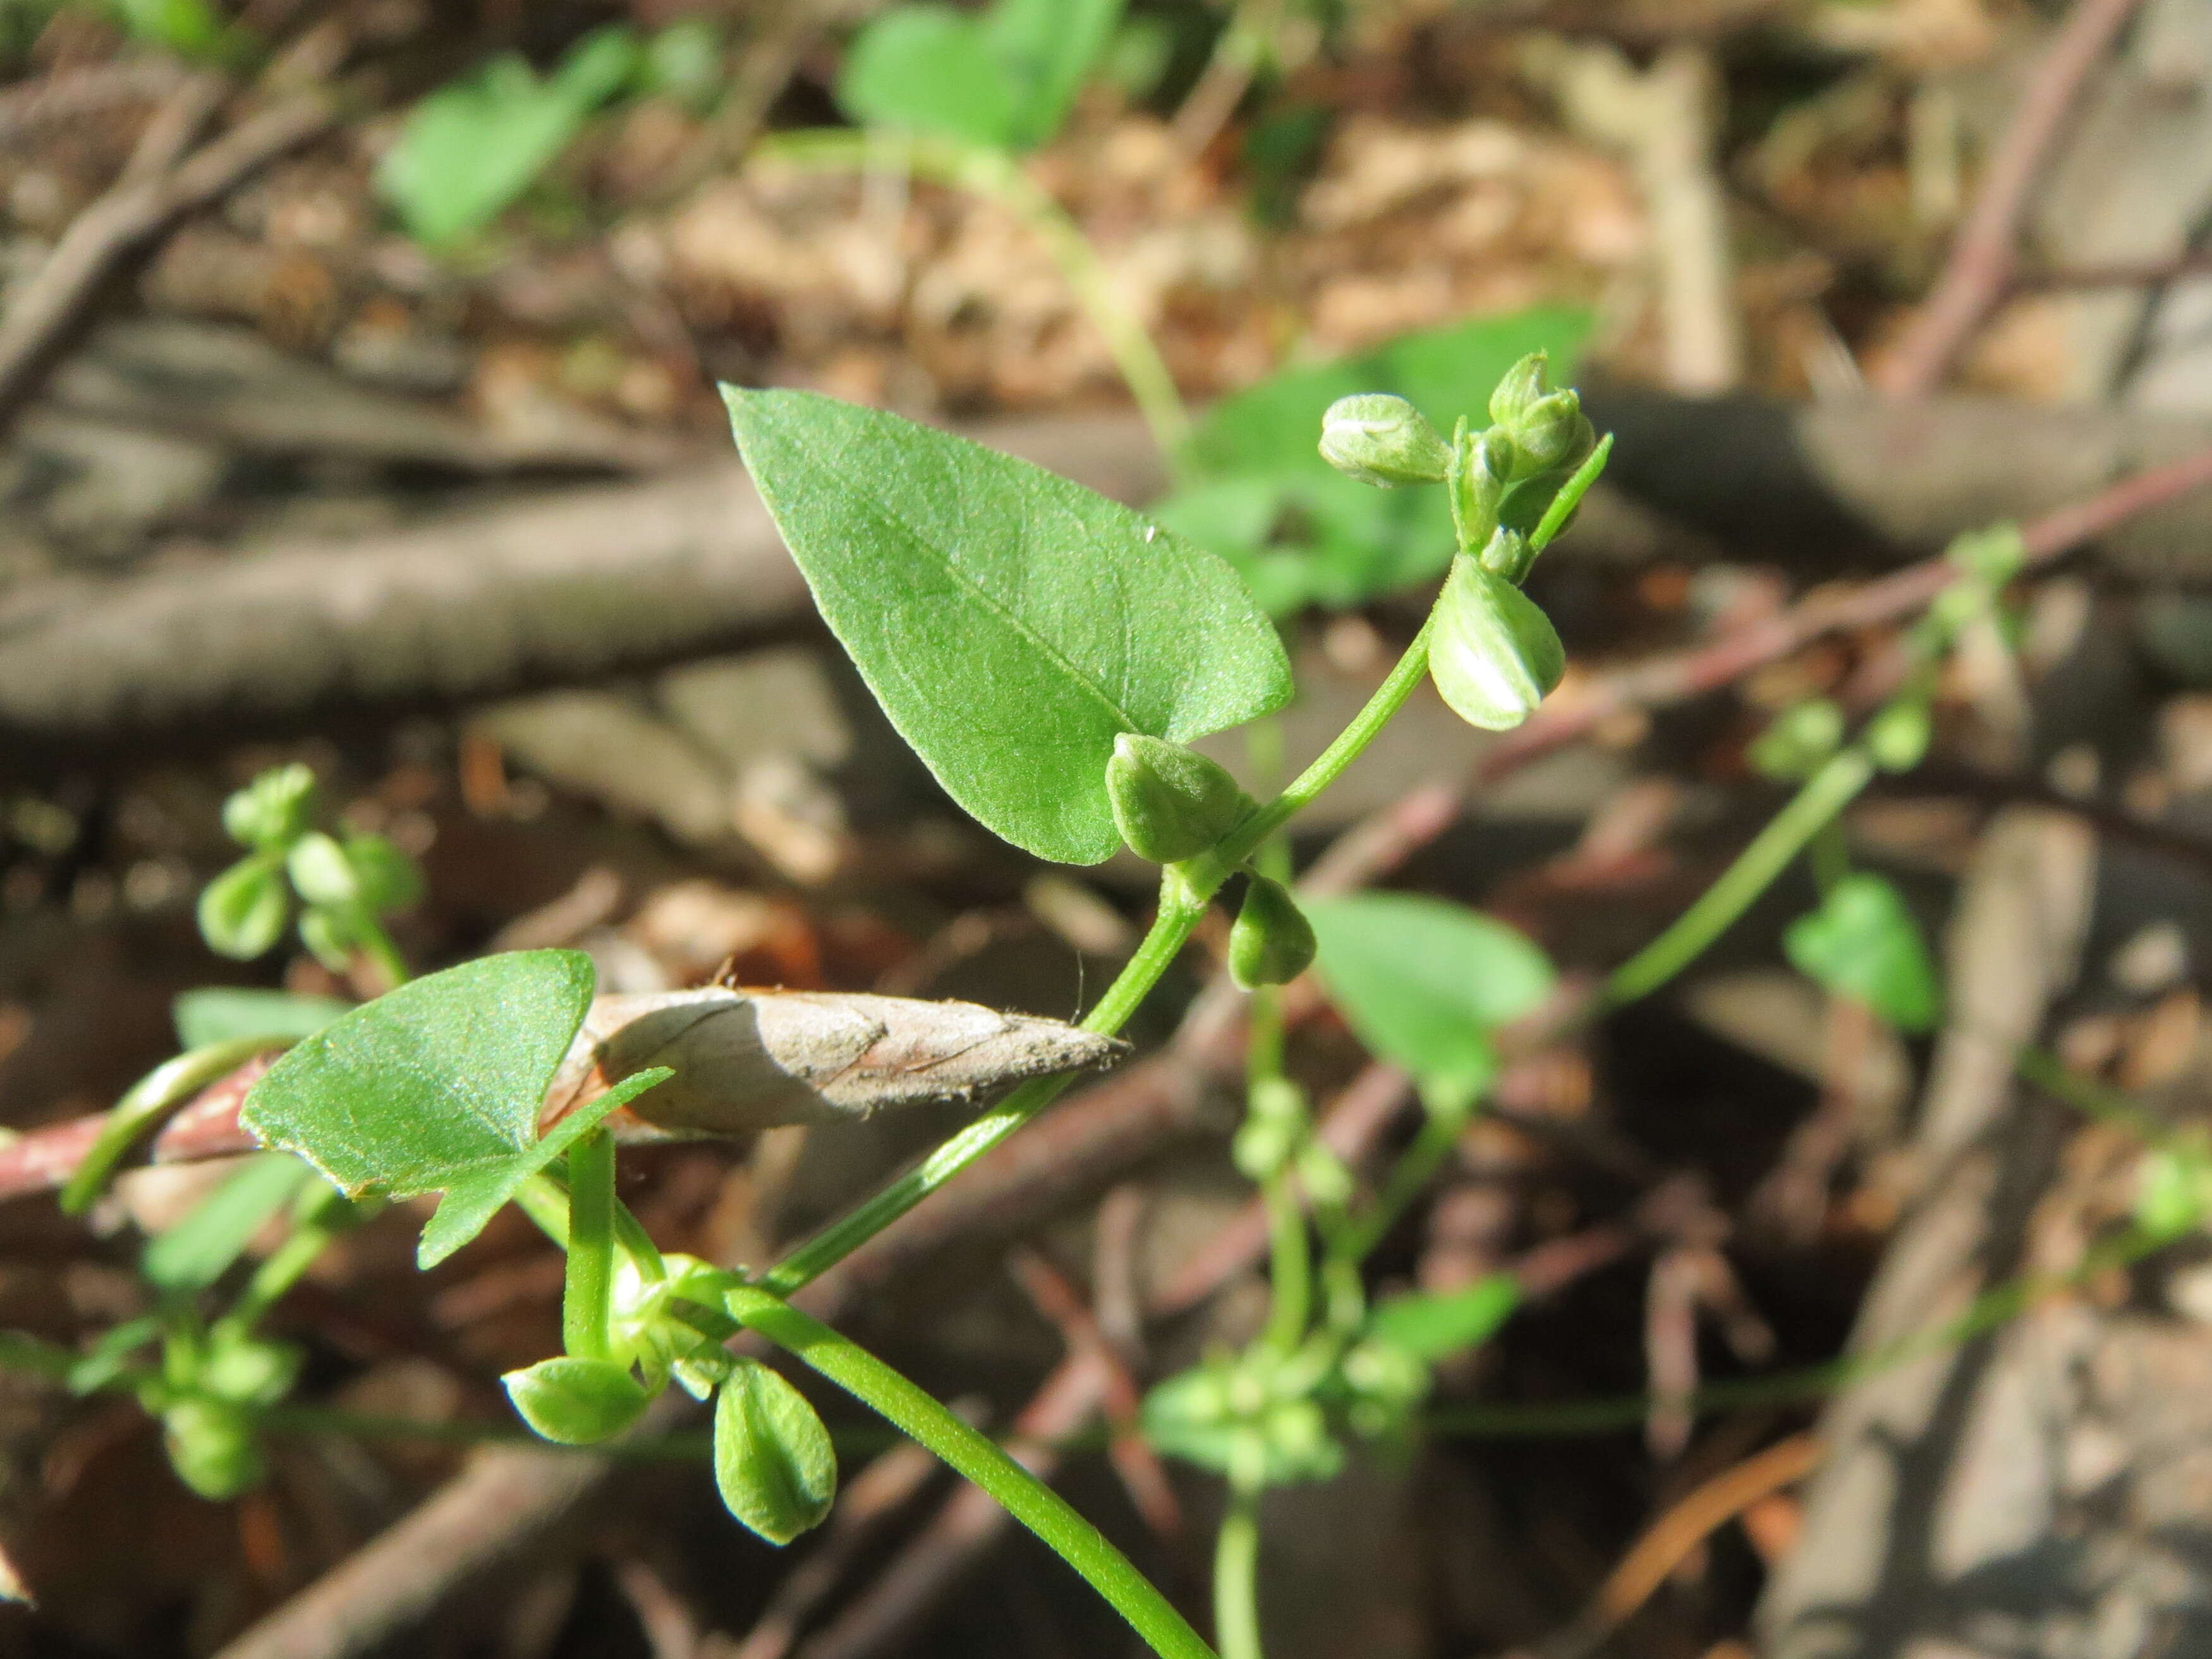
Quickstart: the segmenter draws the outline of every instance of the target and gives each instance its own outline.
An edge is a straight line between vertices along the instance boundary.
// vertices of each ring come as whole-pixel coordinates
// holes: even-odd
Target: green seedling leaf
[[[282,849],[307,830],[313,814],[317,789],[314,775],[309,767],[297,763],[266,769],[225,800],[222,815],[226,832],[240,844],[258,849]]]
[[[447,1197],[424,1232],[417,1259],[428,1267],[467,1242],[522,1182],[617,1106],[672,1074],[664,1067],[638,1073],[538,1138],[538,1119],[547,1086],[581,1022],[594,989],[591,960],[579,951],[541,951],[498,954],[412,981],[347,1014],[292,1048],[250,1091],[240,1119],[265,1145],[300,1153],[349,1195],[372,1190],[397,1198],[442,1190]]]
[[[627,1365],[604,1359],[559,1356],[504,1375],[501,1381],[518,1413],[536,1433],[559,1444],[593,1445],[614,1437],[634,1424],[650,1403],[650,1396]]]
[[[995,149],[1027,150],[1049,139],[1063,123],[1084,79],[1110,43],[1122,9],[1122,0],[1001,0],[980,19],[942,4],[909,4],[886,12],[857,34],[847,54],[836,91],[840,104],[856,122],[941,136]]]
[[[1488,1085],[1498,1064],[1491,1033],[1534,1010],[1551,993],[1554,978],[1548,959],[1522,933],[1491,918],[1449,902],[1408,895],[1370,893],[1310,902],[1306,911],[1319,941],[1319,969],[1340,1011],[1370,1051],[1410,1072],[1426,1086],[1472,1098]]]
[[[1009,147],[1017,127],[1014,92],[987,44],[982,29],[972,18],[947,6],[917,4],[900,6],[882,15],[857,35],[846,55],[836,84],[836,100],[850,117],[865,125],[924,132],[995,149]]]
[[[2160,1240],[2176,1240],[2200,1228],[2212,1210],[2212,1155],[2200,1139],[2177,1139],[2172,1143],[2145,1152],[2138,1167],[2136,1221],[2141,1231]]]
[[[1103,861],[1121,846],[1104,778],[1118,736],[1131,732],[1186,743],[1281,707],[1291,691],[1288,663],[1276,633],[1226,564],[1115,503],[1033,465],[895,416],[805,392],[725,390],[738,446],[822,611],[896,726],[958,804],[1003,838],[1041,857],[1080,865]]]
[[[1431,1364],[1476,1346],[1492,1336],[1521,1303],[1520,1283],[1510,1274],[1494,1273],[1455,1292],[1407,1294],[1381,1304],[1369,1317],[1365,1335]]]
[[[419,901],[423,892],[423,878],[415,861],[386,837],[376,835],[350,836],[344,844],[344,854],[354,876],[361,903],[374,914],[383,915],[404,909]]]
[[[1861,872],[1845,877],[1829,891],[1819,909],[1795,921],[1784,935],[1784,950],[1791,963],[1832,994],[1863,1001],[1887,1023],[1904,1032],[1926,1032],[1941,1020],[1943,1006],[1942,984],[1909,906],[1894,885],[1879,875]]]
[[[1026,150],[1049,141],[1063,124],[1083,83],[1111,41],[1123,10],[1123,0],[998,0],[981,23],[984,41],[1012,93],[1012,118],[1010,138],[1012,148]]]
[[[265,1468],[247,1412],[232,1401],[195,1396],[179,1401],[163,1413],[165,1448],[176,1474],[194,1493],[215,1502],[227,1500],[251,1488],[262,1479]]]
[[[335,999],[252,988],[210,988],[182,993],[173,1004],[173,1016],[181,1047],[188,1048],[244,1038],[301,1039],[319,1031],[356,1006]]]
[[[106,1331],[80,1357],[75,1359],[64,1381],[74,1395],[85,1395],[106,1388],[131,1369],[131,1356],[164,1334],[164,1323],[160,1315],[146,1315],[127,1321]]]
[[[739,1358],[717,1395],[714,1430],[714,1463],[717,1486],[730,1513],[756,1534],[778,1547],[786,1545],[826,1518],[834,1500],[837,1474],[835,1453],[828,1431],[812,1407],[788,1380],[756,1360]]]
[[[198,927],[211,950],[234,960],[250,960],[268,951],[282,935],[289,915],[289,898],[280,867],[270,854],[256,854],[237,862],[211,881],[200,896],[197,910]]]
[[[610,25],[576,42],[551,76],[542,80],[519,55],[499,58],[472,79],[447,85],[417,103],[376,173],[376,188],[416,240],[432,246],[448,246],[479,230],[519,198],[569,143],[591,113],[623,86],[634,71],[638,47],[628,29]]]
[[[165,46],[190,59],[208,63],[224,56],[232,41],[232,31],[220,15],[204,0],[118,0],[118,7],[131,33],[137,40]]]
[[[306,1164],[288,1154],[272,1153],[252,1158],[177,1224],[150,1243],[141,1258],[143,1277],[162,1290],[174,1293],[195,1292],[212,1285],[234,1264],[256,1234],[294,1197],[312,1174]]]
[[[344,850],[332,836],[319,831],[311,831],[301,836],[290,848],[285,866],[294,889],[306,903],[315,906],[349,906],[360,899],[360,884]]]

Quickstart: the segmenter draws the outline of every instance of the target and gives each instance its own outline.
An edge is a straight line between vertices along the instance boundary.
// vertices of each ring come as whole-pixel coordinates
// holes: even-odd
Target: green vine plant
[[[1231,905],[1226,966],[1251,998],[1246,1115],[1231,1149],[1270,1218],[1270,1304],[1257,1334],[1155,1385],[1140,1413],[1148,1439],[1226,1484],[1214,1579],[1213,1636],[1226,1659],[1258,1659],[1258,1504],[1270,1486],[1330,1477],[1360,1444],[1389,1453],[1425,1430],[1480,1425],[1427,1405],[1435,1364],[1495,1334],[1520,1298],[1510,1274],[1445,1293],[1370,1298],[1367,1260],[1440,1170],[1501,1069],[1498,1031],[1557,999],[1550,962],[1521,933],[1462,906],[1407,894],[1294,896],[1285,830],[1376,737],[1425,678],[1473,726],[1501,732],[1529,719],[1563,674],[1559,636],[1521,585],[1602,470],[1608,447],[1536,352],[1499,380],[1480,428],[1463,418],[1448,439],[1401,396],[1353,392],[1327,408],[1318,453],[1358,487],[1441,489],[1452,548],[1435,605],[1403,654],[1352,722],[1285,787],[1258,800],[1191,743],[1272,714],[1294,690],[1277,629],[1231,564],[1157,522],[1035,467],[902,418],[799,391],[726,391],[735,440],[828,623],[894,724],[952,799],[1000,837],[1045,860],[1091,865],[1127,848],[1161,867],[1151,929],[1081,1025],[1095,1049],[1131,1018],[1217,902]],[[331,1241],[389,1201],[437,1194],[417,1247],[424,1267],[450,1257],[512,1202],[565,1251],[561,1351],[502,1379],[520,1422],[548,1443],[617,1451],[672,1385],[713,1406],[712,1471],[731,1515],[779,1546],[819,1524],[836,1498],[837,1455],[817,1408],[757,1345],[782,1350],[990,1493],[1092,1585],[1157,1654],[1196,1659],[1214,1650],[1093,1524],[961,1417],[790,1298],[1047,1109],[1074,1074],[1056,1057],[898,1176],[771,1262],[732,1268],[660,1250],[616,1194],[620,1133],[720,1080],[678,1048],[634,1054],[586,1029],[596,984],[589,957],[559,949],[498,954],[413,978],[384,923],[421,890],[415,870],[389,842],[319,830],[312,777],[289,767],[265,774],[228,803],[224,822],[245,854],[206,889],[199,919],[212,946],[240,959],[273,949],[287,930],[372,999],[357,1006],[253,990],[193,992],[178,1007],[183,1048],[120,1101],[61,1200],[83,1212],[134,1144],[205,1086],[267,1056],[240,1115],[264,1149],[141,1256],[152,1308],[74,1352],[19,1334],[0,1339],[0,1363],[44,1371],[77,1392],[125,1392],[160,1419],[179,1476],[208,1497],[229,1497],[258,1480],[269,1432],[384,1428],[288,1404],[301,1354],[261,1330],[264,1316]],[[1912,632],[1900,686],[1853,736],[1832,704],[1788,709],[1755,747],[1758,764],[1798,791],[1706,893],[1609,979],[1585,1017],[1657,990],[1700,955],[1797,856],[1811,852],[1823,897],[1784,939],[1800,969],[1907,1030],[1940,1017],[1942,984],[1903,896],[1844,855],[1836,820],[1878,772],[1912,767],[1927,747],[1936,672],[1960,632],[1990,616],[2019,565],[2018,538],[1999,531],[1960,543],[1957,579]],[[1421,1125],[1391,1165],[1364,1186],[1315,1133],[1306,1097],[1285,1068],[1281,986],[1312,967],[1362,1044],[1416,1080]],[[2199,1225],[2212,1193],[2212,1154],[2170,1134],[2154,1140],[2133,1249]],[[2044,1058],[2021,1056],[2024,1074],[2089,1110],[2128,1115]],[[2008,1318],[2036,1287],[1993,1291],[1974,1317]],[[282,1216],[283,1241],[247,1267],[248,1246]]]
[[[1236,1148],[1277,1217],[1279,1304],[1262,1342],[1160,1386],[1146,1414],[1160,1443],[1227,1474],[1237,1498],[1224,1538],[1223,1641],[1250,1652],[1251,1495],[1267,1482],[1327,1473],[1345,1435],[1403,1437],[1433,1356],[1479,1339],[1510,1306],[1495,1291],[1367,1307],[1358,1267],[1449,1144],[1494,1066],[1483,1033],[1541,999],[1550,972],[1533,946],[1495,924],[1428,901],[1346,900],[1304,909],[1288,892],[1280,831],[1352,761],[1427,676],[1471,721],[1499,729],[1527,718],[1561,673],[1559,636],[1517,586],[1602,467],[1604,447],[1534,356],[1499,385],[1484,428],[1443,438],[1404,399],[1361,395],[1331,409],[1321,440],[1330,463],[1375,485],[1443,484],[1459,548],[1435,611],[1363,711],[1287,787],[1261,804],[1188,743],[1273,712],[1292,695],[1289,663],[1273,626],[1227,563],[1146,518],[1039,469],[901,418],[800,392],[727,392],[736,440],[828,622],[894,723],[957,802],[1016,846],[1059,862],[1097,863],[1126,845],[1163,866],[1158,911],[1146,938],[1082,1024],[1101,1037],[1121,1029],[1225,891],[1237,893],[1229,965],[1260,1001],[1251,1115]],[[262,992],[203,993],[185,1022],[196,1042],[127,1097],[64,1200],[83,1209],[132,1144],[198,1091],[258,1054],[279,1054],[248,1092],[240,1119],[266,1149],[143,1256],[159,1307],[75,1355],[12,1339],[6,1353],[84,1390],[127,1390],[163,1421],[179,1474],[210,1497],[251,1485],[300,1359],[256,1328],[329,1240],[386,1201],[439,1194],[417,1249],[422,1267],[444,1260],[514,1202],[565,1249],[562,1352],[503,1379],[519,1417],[547,1441],[596,1446],[626,1433],[671,1383],[714,1404],[713,1470],[730,1513],[764,1539],[784,1544],[820,1522],[834,1498],[836,1459],[816,1410],[783,1375],[732,1344],[748,1329],[855,1397],[994,1495],[1083,1575],[1158,1654],[1194,1657],[1211,1651],[1178,1612],[1085,1518],[948,1408],[787,1298],[1042,1111],[1071,1079],[1064,1071],[1025,1082],[890,1184],[769,1265],[733,1271],[659,1251],[616,1195],[617,1128],[676,1074],[596,1050],[596,1094],[547,1103],[593,1000],[590,959],[566,950],[502,953],[411,979],[381,920],[419,890],[413,871],[387,842],[315,829],[312,778],[289,768],[257,779],[225,811],[246,855],[208,888],[200,913],[210,944],[240,958],[272,948],[295,915],[306,945],[378,996],[352,1009]],[[1269,989],[1304,971],[1325,941],[1351,969],[1407,926],[1428,929],[1431,994],[1353,1013],[1373,1042],[1421,1067],[1432,1127],[1369,1203],[1310,1133],[1298,1091],[1280,1072],[1280,1018]],[[208,1308],[265,1224],[289,1210],[290,1232],[219,1311]],[[1308,1297],[1303,1195],[1320,1225],[1319,1302]]]

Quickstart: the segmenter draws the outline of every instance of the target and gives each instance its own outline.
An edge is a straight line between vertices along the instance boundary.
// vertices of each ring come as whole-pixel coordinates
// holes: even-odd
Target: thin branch
[[[259,113],[179,161],[155,155],[145,141],[118,185],[80,213],[40,269],[24,286],[0,324],[0,433],[4,433],[37,391],[73,326],[112,273],[180,218],[222,198],[262,166],[326,131],[337,119],[337,102],[326,90],[303,93]],[[179,149],[220,96],[221,82],[198,76],[180,88],[155,119],[162,143],[174,131]]]
[[[2006,292],[2016,265],[2018,234],[2033,192],[2086,80],[2136,9],[2137,0],[2077,0],[2033,74],[1988,163],[1985,173],[1937,282],[1901,339],[1869,377],[1876,389],[1893,399],[1917,400],[1932,393]]]

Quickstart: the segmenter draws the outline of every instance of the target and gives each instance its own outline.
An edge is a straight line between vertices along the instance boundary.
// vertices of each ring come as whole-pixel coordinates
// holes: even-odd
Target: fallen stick
[[[35,276],[25,283],[0,323],[0,433],[4,433],[32,397],[89,301],[122,264],[182,217],[218,200],[268,162],[326,131],[337,121],[337,103],[329,93],[319,90],[295,95],[249,118],[180,161],[141,167],[138,156],[117,185],[77,216]],[[179,88],[155,121],[174,115],[179,127],[197,126],[219,94],[222,82],[198,76]]]
[[[2032,193],[2087,78],[2136,9],[2139,0],[2076,0],[2022,93],[2014,115],[1987,163],[1985,175],[1929,295],[1899,343],[1869,377],[1879,392],[1903,401],[1925,397],[1933,392],[2009,288],[2016,264],[2019,229]]]
[[[347,540],[303,541],[118,579],[52,578],[15,591],[0,611],[0,743],[82,765],[87,744],[166,738],[187,742],[289,725],[332,709],[459,702],[709,653],[812,621],[807,591],[735,459],[645,481],[559,489],[402,530]],[[1870,398],[1800,407],[1746,396],[1701,400],[1600,384],[1587,394],[1594,420],[1618,435],[1609,476],[1627,499],[1697,534],[1653,532],[1652,514],[1598,510],[1552,556],[1608,562],[1721,555],[1772,562],[1808,580],[1939,545],[1961,530],[2048,513],[2212,443],[2212,421],[2098,409],[2033,410],[1994,399],[1944,398],[1901,410]],[[988,426],[974,434],[1126,502],[1152,500],[1165,481],[1150,440],[1133,416],[1112,416]],[[2212,501],[2168,495],[2098,531],[2100,562],[2130,578],[2212,581]]]

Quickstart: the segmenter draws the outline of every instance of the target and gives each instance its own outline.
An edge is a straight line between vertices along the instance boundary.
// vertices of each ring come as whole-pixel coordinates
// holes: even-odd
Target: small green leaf
[[[1367,1048],[1424,1080],[1471,1094],[1486,1086],[1497,1066],[1492,1031],[1534,1011],[1551,993],[1554,976],[1546,956],[1520,933],[1487,916],[1443,901],[1400,894],[1363,894],[1310,902],[1306,910],[1320,943],[1320,969],[1340,1012]]]
[[[1369,1317],[1365,1334],[1431,1364],[1479,1344],[1494,1334],[1521,1303],[1519,1282],[1510,1273],[1492,1273],[1455,1292],[1407,1294],[1379,1305]]]
[[[552,76],[541,80],[521,57],[511,55],[494,60],[474,79],[446,85],[416,105],[375,173],[377,192],[398,212],[410,235],[429,246],[448,245],[481,228],[521,195],[568,144],[592,111],[618,91],[632,73],[638,49],[633,34],[612,25],[587,35],[571,48]]]
[[[826,1518],[834,1500],[837,1474],[835,1452],[828,1433],[814,1408],[787,1379],[755,1359],[739,1358],[718,1392],[714,1427],[714,1462],[717,1487],[732,1516],[773,1545],[786,1545]]]
[[[649,1404],[651,1398],[628,1366],[610,1360],[563,1356],[504,1374],[501,1381],[516,1411],[536,1433],[559,1444],[595,1445],[616,1436],[634,1424]]]
[[[2212,1207],[2212,1156],[2200,1139],[2178,1138],[2172,1143],[2147,1151],[2138,1164],[2136,1224],[2145,1232],[2160,1240],[2179,1239],[2201,1227]]]
[[[316,783],[312,769],[297,763],[266,769],[225,800],[222,815],[225,830],[239,843],[258,849],[282,849],[308,828],[315,807]]]
[[[1105,498],[1026,463],[896,417],[808,392],[724,390],[743,456],[828,622],[895,725],[955,799],[993,831],[1034,854],[1066,863],[1099,863],[1121,846],[1104,781],[1117,737],[1133,732],[1185,743],[1279,708],[1291,691],[1288,664],[1278,635],[1225,563]]]
[[[375,834],[349,836],[344,844],[345,856],[352,870],[362,904],[373,914],[382,915],[404,909],[420,900],[424,888],[420,869],[408,855],[387,838]]]
[[[173,1017],[181,1047],[188,1049],[247,1037],[302,1038],[315,1033],[356,1006],[335,999],[270,990],[234,988],[210,988],[182,993],[173,1004]]]
[[[163,1413],[165,1448],[176,1474],[192,1492],[212,1501],[228,1500],[258,1483],[266,1468],[246,1412],[234,1402],[209,1397],[191,1397],[179,1401]]]
[[[282,935],[290,904],[284,881],[275,861],[269,855],[256,854],[237,862],[216,878],[201,894],[196,912],[199,930],[211,950],[233,959],[247,960],[266,953]]]
[[[351,966],[351,951],[361,938],[357,911],[351,906],[312,906],[302,910],[299,924],[300,940],[324,967],[334,974],[344,974]]]
[[[240,1119],[265,1145],[299,1152],[349,1195],[373,1189],[398,1198],[443,1189],[447,1196],[424,1233],[420,1259],[429,1266],[471,1237],[519,1185],[617,1106],[671,1074],[663,1067],[638,1073],[586,1107],[569,1114],[542,1140],[536,1134],[545,1091],[588,1008],[595,979],[589,957],[573,951],[540,951],[498,954],[412,981],[347,1014],[289,1051],[251,1090]]]
[[[179,1222],[149,1244],[141,1261],[143,1276],[160,1289],[173,1292],[196,1291],[211,1286],[235,1261],[255,1235],[295,1195],[312,1173],[298,1158],[277,1152],[252,1158]]]
[[[294,889],[306,903],[314,906],[349,906],[360,897],[360,884],[344,850],[334,838],[320,831],[310,831],[292,844],[285,865]]]
[[[1000,149],[1011,143],[1016,127],[1015,94],[975,20],[949,7],[914,3],[888,10],[860,32],[848,48],[836,82],[836,100],[848,114],[861,125],[925,132]]]
[[[1008,140],[1012,148],[1028,150],[1048,141],[1062,125],[1084,82],[1112,40],[1123,9],[1123,0],[997,0],[981,24],[984,41],[1012,94],[1012,116]]]
[[[1893,884],[1879,876],[1861,871],[1838,881],[1817,910],[1795,921],[1784,935],[1784,951],[1794,966],[1832,994],[1863,1002],[1887,1023],[1902,1031],[1918,1032],[1932,1029],[1941,1020],[1944,1002],[1942,981],[1907,903]]]

